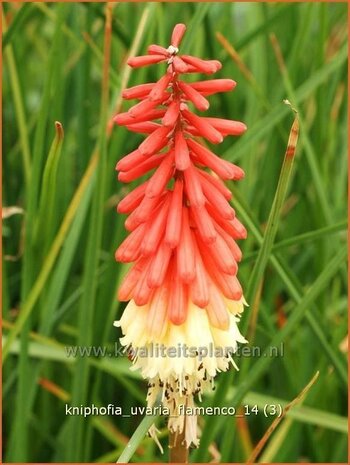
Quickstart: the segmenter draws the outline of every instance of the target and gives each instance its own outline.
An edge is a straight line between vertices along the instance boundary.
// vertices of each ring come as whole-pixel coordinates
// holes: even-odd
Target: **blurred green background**
[[[215,151],[245,169],[246,178],[233,188],[236,213],[248,229],[249,238],[241,244],[244,255],[238,276],[247,289],[274,197],[293,115],[282,100],[288,98],[300,115],[300,137],[290,188],[282,210],[277,237],[257,294],[241,323],[251,344],[267,350],[278,342],[283,344],[283,356],[237,359],[241,371],[218,375],[216,392],[204,397],[203,405],[230,405],[241,396],[241,405],[260,406],[289,402],[298,395],[318,369],[321,374],[302,404],[292,409],[269,440],[258,461],[267,462],[347,462],[346,281],[347,93],[347,3],[118,3],[111,6],[112,28],[108,91],[103,81],[103,64],[108,53],[104,45],[105,3],[3,3],[3,334],[5,342],[3,357],[4,461],[21,462],[115,462],[142,418],[109,416],[73,417],[65,415],[65,405],[121,405],[126,411],[133,405],[144,405],[146,383],[130,369],[126,357],[68,357],[64,346],[104,346],[112,350],[121,333],[111,325],[123,308],[116,299],[116,288],[125,269],[114,261],[114,251],[124,235],[123,216],[115,214],[115,204],[132,186],[118,184],[114,169],[117,159],[136,148],[142,137],[118,127],[105,131],[115,110],[131,105],[121,102],[121,88],[160,78],[165,65],[130,71],[125,64],[128,55],[143,54],[150,42],[168,46],[171,30],[178,21],[189,27],[180,52],[221,60],[224,66],[217,76],[232,78],[238,82],[235,92],[211,97],[210,115],[245,121],[249,130],[237,140],[229,136]],[[232,417],[203,417],[199,422],[202,433],[201,448],[191,453],[191,461],[244,462],[274,419],[260,413],[239,419]],[[162,456],[151,438],[142,438],[131,460],[135,462],[167,461],[167,433],[163,419],[156,420],[165,452]]]

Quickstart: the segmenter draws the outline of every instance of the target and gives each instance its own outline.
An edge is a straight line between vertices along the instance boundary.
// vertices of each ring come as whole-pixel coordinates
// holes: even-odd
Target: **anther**
[[[171,55],[175,55],[177,54],[179,50],[178,48],[171,45],[167,48],[167,52]]]

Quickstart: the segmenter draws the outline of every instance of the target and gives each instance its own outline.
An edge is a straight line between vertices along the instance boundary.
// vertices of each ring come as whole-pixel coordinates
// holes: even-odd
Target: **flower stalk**
[[[184,429],[181,433],[177,432],[169,432],[169,463],[188,463],[188,449],[185,444],[185,440],[186,436],[185,432],[186,424]]]

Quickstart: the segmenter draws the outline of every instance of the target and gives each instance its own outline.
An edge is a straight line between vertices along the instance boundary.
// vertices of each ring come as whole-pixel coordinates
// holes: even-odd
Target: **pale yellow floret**
[[[144,378],[149,380],[147,400],[147,406],[153,406],[157,400],[161,400],[164,406],[170,410],[169,425],[170,431],[181,433],[185,427],[185,441],[188,448],[191,444],[198,445],[196,415],[182,415],[178,413],[180,406],[194,407],[194,396],[198,394],[199,400],[204,391],[213,387],[213,380],[218,372],[228,370],[231,363],[237,368],[231,356],[237,349],[237,343],[243,343],[247,342],[238,329],[238,321],[246,303],[243,297],[240,301],[235,301],[224,299],[229,315],[229,325],[227,330],[221,330],[211,325],[206,311],[189,302],[187,322],[178,326],[174,325],[162,316],[157,319],[157,314],[155,310],[159,310],[159,304],[164,300],[161,295],[155,301],[158,308],[150,308],[148,304],[139,308],[132,299],[127,305],[120,320],[115,322],[115,326],[121,327],[123,335],[120,341],[125,347],[133,351],[133,361],[132,370],[139,370]],[[185,356],[177,351],[176,356],[168,356],[166,351],[170,348],[184,348],[193,349],[190,356]],[[156,345],[164,347],[163,357],[155,349]],[[224,352],[225,348],[230,348],[229,355]]]

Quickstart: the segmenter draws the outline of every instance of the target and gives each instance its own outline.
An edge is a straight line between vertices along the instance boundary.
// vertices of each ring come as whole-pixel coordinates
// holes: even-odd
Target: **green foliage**
[[[3,37],[4,61],[3,84],[4,151],[3,204],[24,208],[24,216],[14,215],[4,219],[3,304],[4,334],[3,398],[5,460],[15,462],[112,462],[121,459],[136,462],[158,462],[167,460],[167,436],[163,418],[156,419],[165,453],[163,457],[151,439],[144,436],[151,418],[67,417],[64,404],[105,406],[112,403],[128,412],[133,405],[144,405],[146,385],[138,373],[130,371],[127,357],[69,357],[64,346],[104,346],[112,353],[121,333],[112,325],[124,308],[116,299],[116,289],[125,270],[112,256],[124,236],[123,217],[114,213],[117,202],[132,187],[115,181],[115,162],[137,146],[141,137],[116,126],[111,133],[105,130],[112,115],[122,106],[121,88],[158,78],[161,70],[156,67],[130,72],[125,63],[127,56],[145,52],[146,44],[157,43],[167,46],[172,28],[179,21],[188,25],[183,51],[223,61],[220,77],[234,78],[239,84],[233,93],[212,97],[208,114],[245,121],[249,131],[237,141],[229,137],[215,149],[218,154],[237,163],[247,172],[244,180],[232,186],[236,212],[249,231],[248,239],[241,244],[244,256],[238,276],[252,300],[240,323],[251,344],[261,349],[261,356],[237,359],[240,371],[218,375],[216,392],[204,397],[203,406],[286,404],[296,396],[318,369],[321,375],[301,406],[293,408],[270,439],[261,459],[278,462],[346,462],[346,361],[343,342],[347,331],[346,296],[347,80],[347,5],[343,3],[117,3],[112,10],[112,30],[109,74],[103,80],[105,7],[104,3],[61,3],[3,4]],[[191,461],[208,461],[216,449],[224,462],[242,462],[273,421],[260,414],[245,417],[249,437],[235,417],[206,416],[200,419],[202,434],[201,447],[192,453]],[[282,176],[283,189],[276,192],[293,115],[281,101],[288,98],[299,114],[300,136],[293,169]],[[250,73],[236,63],[218,38],[219,31],[234,48]],[[270,38],[274,33],[286,67],[278,61]],[[283,347],[283,356],[269,357],[270,346]],[[64,127],[64,141],[58,127],[56,120]]]

